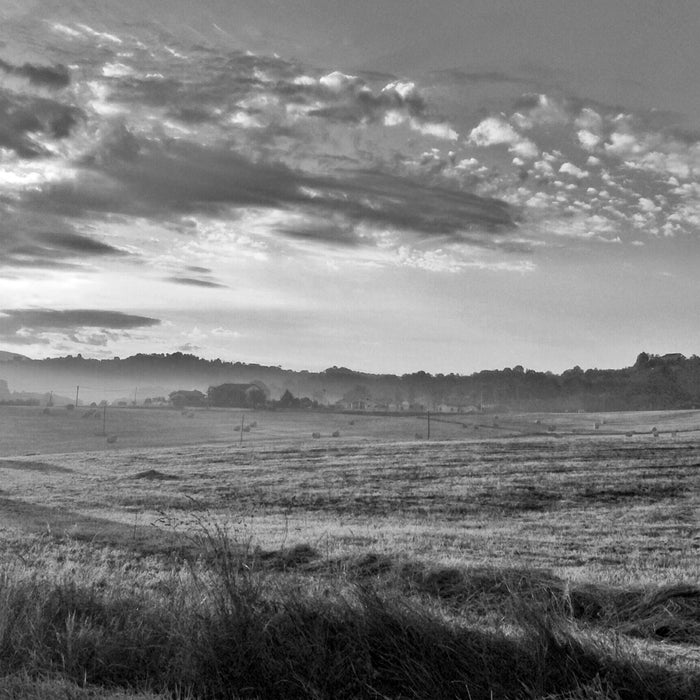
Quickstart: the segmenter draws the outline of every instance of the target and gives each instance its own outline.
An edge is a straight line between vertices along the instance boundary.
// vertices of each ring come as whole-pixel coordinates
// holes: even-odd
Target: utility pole
[[[106,402],[103,408],[103,431],[102,433],[104,437],[106,434],[106,415],[107,407]]]
[[[430,437],[430,430],[431,426],[430,419],[430,412],[428,412],[427,415],[427,438],[429,441]]]
[[[75,404],[76,410],[78,406],[79,388],[80,388],[78,384],[76,387],[76,393]]]
[[[133,405],[136,406],[137,400],[137,395],[138,387],[136,387],[134,393],[134,398]]]
[[[240,433],[240,440],[239,444],[242,445],[243,441],[243,431],[245,414],[242,414],[241,420]]]

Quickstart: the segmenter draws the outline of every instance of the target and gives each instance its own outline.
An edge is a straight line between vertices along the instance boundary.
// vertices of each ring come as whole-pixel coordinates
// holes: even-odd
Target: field
[[[314,413],[108,409],[104,432],[101,411],[1,407],[0,412],[0,534],[3,541],[0,628],[0,670],[5,676],[8,697],[198,697],[635,698],[698,698],[700,690],[700,412],[441,416],[425,417]],[[129,660],[114,664],[116,651]]]

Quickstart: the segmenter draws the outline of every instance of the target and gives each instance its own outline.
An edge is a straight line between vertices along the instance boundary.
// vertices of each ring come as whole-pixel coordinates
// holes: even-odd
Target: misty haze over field
[[[401,375],[363,373],[335,366],[320,372],[295,371],[273,366],[205,360],[192,355],[176,353],[167,355],[138,355],[122,359],[101,360],[67,357],[42,360],[0,357],[0,405],[27,402],[42,406],[100,402],[118,406],[275,408],[316,409],[392,414],[436,412],[441,413],[471,413],[508,411],[610,411],[688,409],[700,408],[700,357],[673,353],[662,356],[639,353],[633,366],[617,369],[583,369],[577,366],[560,373],[538,372],[519,365],[498,370],[485,370],[467,375],[418,372]]]

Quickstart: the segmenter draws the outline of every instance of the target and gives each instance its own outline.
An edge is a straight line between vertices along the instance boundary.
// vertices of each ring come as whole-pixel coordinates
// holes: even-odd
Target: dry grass
[[[242,447],[235,438],[194,445],[148,447],[155,435],[118,439],[117,446],[81,452],[77,437],[67,452],[20,456],[0,444],[0,523],[2,582],[0,589],[0,673],[8,676],[7,688],[26,687],[26,697],[39,697],[41,684],[55,684],[57,697],[111,697],[108,692],[169,692],[185,697],[480,697],[576,699],[700,698],[700,517],[700,448],[690,431],[700,420],[696,412],[610,415],[595,429],[590,415],[500,417],[497,428],[439,424],[443,439],[415,441],[416,419],[261,413]],[[201,424],[179,438],[199,443],[232,418],[229,412],[199,412],[183,425]],[[180,415],[153,411],[152,421],[179,421]],[[316,427],[325,435],[341,429],[342,438],[312,439]],[[557,424],[554,434],[534,434],[542,424]],[[81,418],[59,417],[73,431]],[[124,410],[125,420],[142,412]],[[514,672],[503,675],[507,658]]]
[[[260,554],[246,543],[232,541],[228,531],[202,521],[192,539],[198,546],[195,557],[166,571],[165,561],[150,560],[130,569],[125,560],[93,565],[91,581],[85,566],[79,571],[63,569],[38,573],[35,562],[27,559],[5,568],[0,587],[0,668],[12,678],[48,677],[87,688],[116,689],[168,693],[189,698],[489,698],[597,698],[694,700],[700,690],[700,667],[676,655],[673,665],[650,659],[625,640],[618,618],[647,620],[674,597],[697,598],[690,588],[640,593],[574,588],[545,572],[443,569],[379,556],[329,561],[309,546]],[[55,555],[53,542],[35,542],[34,557],[49,562]],[[160,572],[160,581],[147,573],[155,565]],[[691,618],[690,609],[675,618]]]

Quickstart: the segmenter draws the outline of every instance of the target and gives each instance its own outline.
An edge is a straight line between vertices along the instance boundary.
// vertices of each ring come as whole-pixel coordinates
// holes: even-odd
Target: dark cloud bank
[[[14,338],[16,343],[22,340],[15,335],[19,330],[27,330],[32,334],[48,332],[75,333],[87,328],[97,328],[109,330],[128,330],[155,326],[161,323],[158,319],[115,311],[108,311],[89,309],[56,310],[50,309],[8,309],[0,311],[0,339]],[[27,342],[35,342],[33,338]]]

